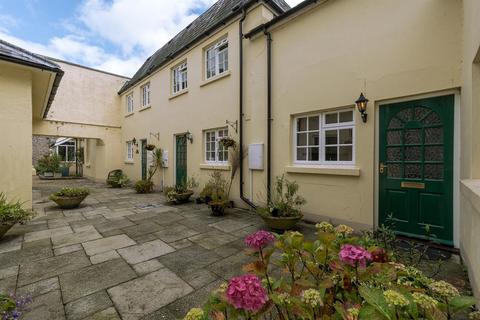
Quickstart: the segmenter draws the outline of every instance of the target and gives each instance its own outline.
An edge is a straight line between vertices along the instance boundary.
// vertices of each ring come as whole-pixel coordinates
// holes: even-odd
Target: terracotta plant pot
[[[12,228],[14,224],[1,224],[0,227],[0,239],[3,238],[4,235]]]
[[[267,225],[269,227],[272,229],[277,230],[288,230],[294,227],[302,218],[301,216],[295,217],[279,217],[265,216],[261,216],[264,221]]]
[[[225,208],[228,206],[229,202],[216,202],[212,201],[208,204],[212,212],[212,216],[224,216],[225,214]]]
[[[184,203],[188,201],[193,194],[195,192],[191,191],[188,191],[184,193],[177,193],[175,196],[175,202],[178,203]]]
[[[65,209],[71,209],[79,207],[80,203],[88,196],[68,197],[58,197],[58,196],[51,200],[54,201],[60,208]]]

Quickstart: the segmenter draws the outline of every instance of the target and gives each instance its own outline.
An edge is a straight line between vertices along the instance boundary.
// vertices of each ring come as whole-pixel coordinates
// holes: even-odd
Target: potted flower
[[[194,193],[194,189],[198,188],[198,183],[194,177],[188,178],[186,183],[178,184],[172,187],[165,187],[164,192],[168,201],[178,204],[187,202]]]
[[[55,194],[50,195],[49,199],[55,202],[60,208],[65,209],[70,209],[77,208],[81,203],[90,193],[88,189],[84,188],[62,188],[61,190],[54,193]]]
[[[229,206],[230,202],[228,196],[229,184],[226,179],[224,179],[221,173],[215,170],[211,175],[209,180],[203,189],[201,193],[212,212],[212,216],[223,216],[225,213],[225,208]]]
[[[114,170],[109,173],[107,180],[107,184],[109,185],[113,188],[122,188],[126,186],[129,182],[130,181],[128,177],[124,174],[122,170]]]
[[[236,141],[233,139],[227,136],[225,137],[224,137],[219,140],[219,144],[223,146],[223,147],[227,149],[231,148],[235,149],[236,147]]]
[[[22,224],[30,220],[34,216],[34,212],[32,210],[24,209],[23,204],[18,201],[14,202],[12,201],[8,201],[6,196],[4,193],[0,193],[0,239],[7,233],[9,229],[13,227],[17,222]]]
[[[269,227],[275,230],[288,230],[293,227],[302,219],[303,215],[300,209],[306,202],[304,198],[298,195],[297,195],[299,187],[295,181],[289,181],[283,175],[276,178],[271,200],[266,207],[261,207],[257,208],[257,212]]]

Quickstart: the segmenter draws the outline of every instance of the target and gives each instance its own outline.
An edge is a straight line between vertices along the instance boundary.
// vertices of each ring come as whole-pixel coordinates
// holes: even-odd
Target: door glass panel
[[[390,145],[398,145],[402,144],[402,131],[388,131],[387,134],[387,144]]]
[[[443,178],[444,169],[443,164],[427,164],[426,163],[424,171],[425,169],[424,175],[425,179],[440,180],[444,179]]]
[[[444,150],[443,146],[426,146],[425,149],[425,161],[443,161],[444,159]]]
[[[392,118],[390,121],[388,128],[389,129],[399,129],[403,128],[403,124],[400,120],[396,118]]]
[[[415,120],[420,121],[427,115],[430,110],[431,109],[429,109],[422,107],[416,107],[415,110]]]
[[[419,164],[406,164],[405,167],[405,178],[414,179],[420,179],[421,177],[421,165]]]
[[[311,147],[309,148],[308,149],[308,160],[311,161],[319,161],[319,148],[317,147]]]
[[[414,144],[421,144],[421,129],[408,129],[410,130],[405,130],[405,144],[409,144],[407,145]]]
[[[352,146],[340,146],[340,150],[339,159],[341,161],[352,161],[353,159],[353,157]]]
[[[426,128],[425,131],[425,144],[442,144],[443,142],[443,130],[442,126],[437,128]]]
[[[402,178],[402,165],[400,164],[389,164],[387,168],[388,177],[391,178]]]
[[[306,161],[307,159],[307,148],[297,148],[297,160],[302,161]]]
[[[338,131],[336,130],[327,130],[329,131],[325,131],[325,144],[328,145],[332,145],[337,144],[337,135]]]
[[[421,147],[406,147],[405,150],[405,161],[421,161]]]
[[[397,117],[405,122],[412,120],[412,110],[411,108],[407,108],[397,113],[396,116]]]
[[[325,150],[325,160],[328,161],[337,161],[338,157],[337,158],[338,148],[336,147],[326,147]]]
[[[311,146],[318,146],[319,144],[319,132],[312,132],[308,134],[308,145]]]
[[[340,139],[339,143],[342,144],[352,144],[353,142],[353,129],[342,129],[341,128],[339,137]]]
[[[300,133],[298,134],[297,135],[297,146],[306,146],[307,144],[307,134],[305,133]]]
[[[387,160],[390,161],[402,161],[402,148],[400,147],[393,147],[395,148],[390,147],[388,148],[387,149]]]
[[[423,120],[423,124],[426,125],[441,124],[441,120],[439,116],[436,112],[432,112]]]

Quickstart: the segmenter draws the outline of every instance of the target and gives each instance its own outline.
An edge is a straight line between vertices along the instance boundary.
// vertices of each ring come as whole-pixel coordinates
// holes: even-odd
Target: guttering
[[[271,154],[272,146],[271,148],[272,134],[272,128],[271,124],[272,120],[272,40],[271,33],[266,30],[265,28],[264,33],[266,37],[267,45],[267,203],[270,203],[271,199]]]
[[[244,196],[244,184],[243,175],[244,171],[243,160],[244,156],[243,141],[243,119],[244,115],[243,110],[243,93],[244,89],[243,84],[244,79],[243,68],[243,22],[246,20],[247,10],[244,6],[241,19],[239,21],[239,163],[239,177],[240,175],[239,184],[239,191],[241,200],[243,201],[252,208],[254,209],[257,207],[254,203]]]
[[[253,29],[245,35],[245,38],[250,38],[262,32],[268,31],[268,29],[276,24],[281,21],[297,13],[310,6],[319,2],[322,3],[329,0],[322,0],[324,1],[316,0],[305,0],[299,4],[291,9],[275,17],[271,20]]]

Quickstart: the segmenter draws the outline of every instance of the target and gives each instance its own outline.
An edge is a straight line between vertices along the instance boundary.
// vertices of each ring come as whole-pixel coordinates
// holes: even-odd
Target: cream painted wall
[[[84,176],[101,181],[105,180],[109,171],[120,168],[122,162],[118,155],[122,154],[121,131],[121,124],[120,97],[116,94],[128,78],[95,70],[61,61],[54,60],[65,73],[46,119],[38,119],[33,121],[33,134],[62,137],[89,138],[88,149],[90,158],[85,160]]]
[[[461,194],[460,199],[461,212],[460,217],[460,246],[463,258],[468,267],[471,285],[474,292],[479,301],[476,305],[480,305],[480,249],[478,245],[480,241],[480,189],[480,89],[480,3],[475,0],[464,0],[463,61],[463,77],[461,119],[461,176],[462,180],[460,190]]]
[[[0,192],[6,193],[9,199],[25,202],[26,206],[31,207],[32,195],[31,165],[32,151],[32,142],[31,144],[32,128],[31,124],[32,118],[32,71],[26,68],[0,61],[0,149],[2,150],[0,154]]]
[[[272,157],[273,175],[279,175],[287,171],[293,165],[292,138],[292,115],[333,110],[339,108],[353,108],[353,103],[362,91],[370,98],[368,123],[364,124],[356,111],[356,166],[360,171],[360,176],[342,176],[334,174],[339,170],[331,170],[332,175],[324,173],[329,170],[317,170],[317,174],[310,174],[288,173],[288,177],[299,182],[301,193],[307,198],[306,213],[313,219],[328,218],[368,227],[375,224],[375,202],[374,185],[377,172],[375,165],[375,110],[382,100],[409,96],[461,86],[461,30],[462,8],[461,1],[414,0],[402,1],[357,1],[337,0],[328,2],[272,30],[273,44],[273,151]],[[248,63],[256,66],[247,72],[247,119],[252,119],[246,128],[251,143],[266,138],[260,137],[266,124],[264,86],[258,96],[249,96],[261,90],[256,86],[266,82],[265,49],[257,48],[251,51],[247,49]],[[249,48],[256,45],[266,47],[265,40],[262,35],[251,41]],[[254,185],[263,186],[257,179]]]

